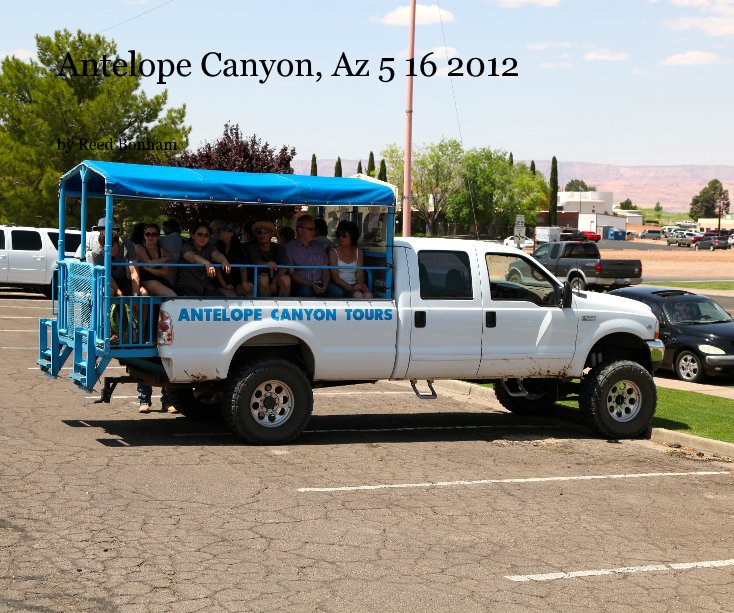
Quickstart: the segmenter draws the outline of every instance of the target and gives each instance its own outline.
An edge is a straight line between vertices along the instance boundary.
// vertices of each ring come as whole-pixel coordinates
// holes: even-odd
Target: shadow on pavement
[[[300,436],[290,446],[313,445],[341,445],[371,443],[390,443],[513,440],[542,440],[550,438],[588,438],[595,435],[579,421],[577,413],[567,420],[556,419],[562,413],[554,412],[552,417],[523,417],[505,413],[450,413],[370,414],[326,416],[321,415],[313,416]],[[105,436],[93,433],[100,444],[111,447],[166,446],[227,446],[244,444],[239,437],[229,432],[221,421],[196,421],[183,417],[174,418],[122,419],[62,420],[69,427],[99,429]]]

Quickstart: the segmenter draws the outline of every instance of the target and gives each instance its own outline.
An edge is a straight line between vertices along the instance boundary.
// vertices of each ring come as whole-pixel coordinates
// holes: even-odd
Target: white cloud
[[[584,55],[584,59],[588,61],[607,61],[611,62],[622,61],[626,61],[630,58],[627,52],[614,52],[604,49],[599,50],[589,51]]]
[[[540,68],[548,70],[556,70],[567,69],[572,67],[572,62],[547,62],[540,64]]]
[[[680,18],[666,22],[667,27],[673,30],[682,30],[697,29],[711,36],[715,37],[730,36],[734,35],[734,17],[692,17],[688,18]]]
[[[572,42],[564,41],[558,41],[556,42],[543,42],[531,43],[527,45],[527,48],[532,51],[542,51],[552,49],[565,48],[569,48],[573,46]]]
[[[672,4],[676,6],[687,7],[701,8],[710,6],[709,0],[671,0]]]
[[[495,0],[495,2],[498,6],[506,8],[513,8],[530,5],[544,7],[553,7],[560,4],[561,0]]]
[[[416,4],[416,25],[429,25],[438,24],[442,22],[446,23],[455,21],[455,16],[450,12],[441,8],[437,5],[432,5]],[[406,6],[397,8],[377,20],[382,24],[394,26],[405,26],[409,25],[410,17],[410,7]]]
[[[720,58],[717,54],[701,51],[688,51],[684,53],[673,55],[661,61],[660,64],[667,66],[684,66],[699,65],[714,64],[720,62]]]
[[[37,57],[35,51],[24,49],[19,49],[15,50],[6,52],[0,51],[0,58],[3,58],[13,56],[21,60],[24,60],[32,58],[34,59]]]

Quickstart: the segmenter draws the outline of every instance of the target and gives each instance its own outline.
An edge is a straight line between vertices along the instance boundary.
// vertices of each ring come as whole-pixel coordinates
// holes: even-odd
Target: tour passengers
[[[257,269],[257,295],[266,297],[271,296],[289,296],[291,288],[291,279],[283,265],[285,264],[285,253],[282,246],[272,241],[276,229],[273,223],[268,221],[258,221],[252,225],[252,232],[256,239],[247,245],[247,254],[251,264],[262,264],[268,267]]]
[[[214,246],[209,243],[211,232],[207,223],[197,223],[192,228],[191,236],[192,242],[182,245],[181,259],[182,263],[199,264],[204,266],[191,266],[181,267],[178,273],[176,288],[178,295],[193,296],[213,296],[222,295],[235,298],[237,295],[234,290],[225,288],[225,279],[212,262],[220,264],[223,272],[227,273],[231,272],[231,266],[225,256]],[[218,281],[219,288],[213,284]]]

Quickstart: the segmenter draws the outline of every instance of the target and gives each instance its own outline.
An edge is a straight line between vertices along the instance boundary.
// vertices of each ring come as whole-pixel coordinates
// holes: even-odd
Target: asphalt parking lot
[[[45,313],[47,301],[0,294],[0,368],[5,384],[0,403],[0,610],[62,611],[357,610],[642,610],[734,610],[734,463],[645,441],[599,440],[581,424],[560,415],[536,420],[514,417],[485,400],[447,394],[434,401],[420,401],[403,385],[389,383],[317,390],[314,417],[298,442],[284,447],[244,447],[216,421],[200,422],[160,413],[138,416],[133,385],[121,385],[110,405],[98,405],[64,379],[52,381],[35,370],[37,318]]]

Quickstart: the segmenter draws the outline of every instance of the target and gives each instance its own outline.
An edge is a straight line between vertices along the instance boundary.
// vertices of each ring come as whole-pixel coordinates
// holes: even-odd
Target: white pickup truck
[[[369,299],[225,298],[177,297],[154,302],[153,297],[109,298],[104,308],[95,309],[94,302],[102,299],[109,266],[92,268],[92,320],[76,334],[73,378],[87,391],[97,381],[109,360],[115,358],[128,367],[128,377],[106,377],[103,399],[108,400],[117,381],[133,381],[166,386],[172,402],[184,416],[220,408],[227,423],[247,442],[272,444],[288,442],[300,434],[312,413],[312,388],[386,379],[411,381],[419,397],[435,397],[431,383],[438,378],[494,381],[497,398],[510,411],[525,413],[547,409],[560,399],[577,395],[582,412],[602,435],[615,438],[639,436],[648,429],[657,402],[652,373],[662,358],[664,348],[658,337],[658,322],[649,307],[638,302],[612,296],[572,291],[530,256],[514,249],[487,242],[442,239],[392,238],[393,207],[389,206],[384,240],[375,239],[385,264],[381,297]],[[104,315],[115,301],[132,305],[159,304],[160,312],[151,340],[142,329],[136,337],[110,345]],[[89,264],[61,265],[60,319],[76,311],[76,297]],[[46,328],[66,330],[49,343],[42,329],[40,367],[53,377],[60,369],[70,323],[50,321]],[[85,162],[125,196],[128,192],[120,187],[130,170],[127,165]],[[316,179],[330,186],[354,189],[356,179],[297,178],[298,182]],[[519,261],[531,271],[527,282],[510,278]],[[156,192],[161,188],[150,180],[155,169],[145,170],[146,183]],[[419,394],[417,382],[426,381],[432,394]],[[217,173],[235,175],[234,184],[248,177],[242,173]],[[143,189],[135,182],[128,191]],[[177,183],[186,178],[175,174]]]

